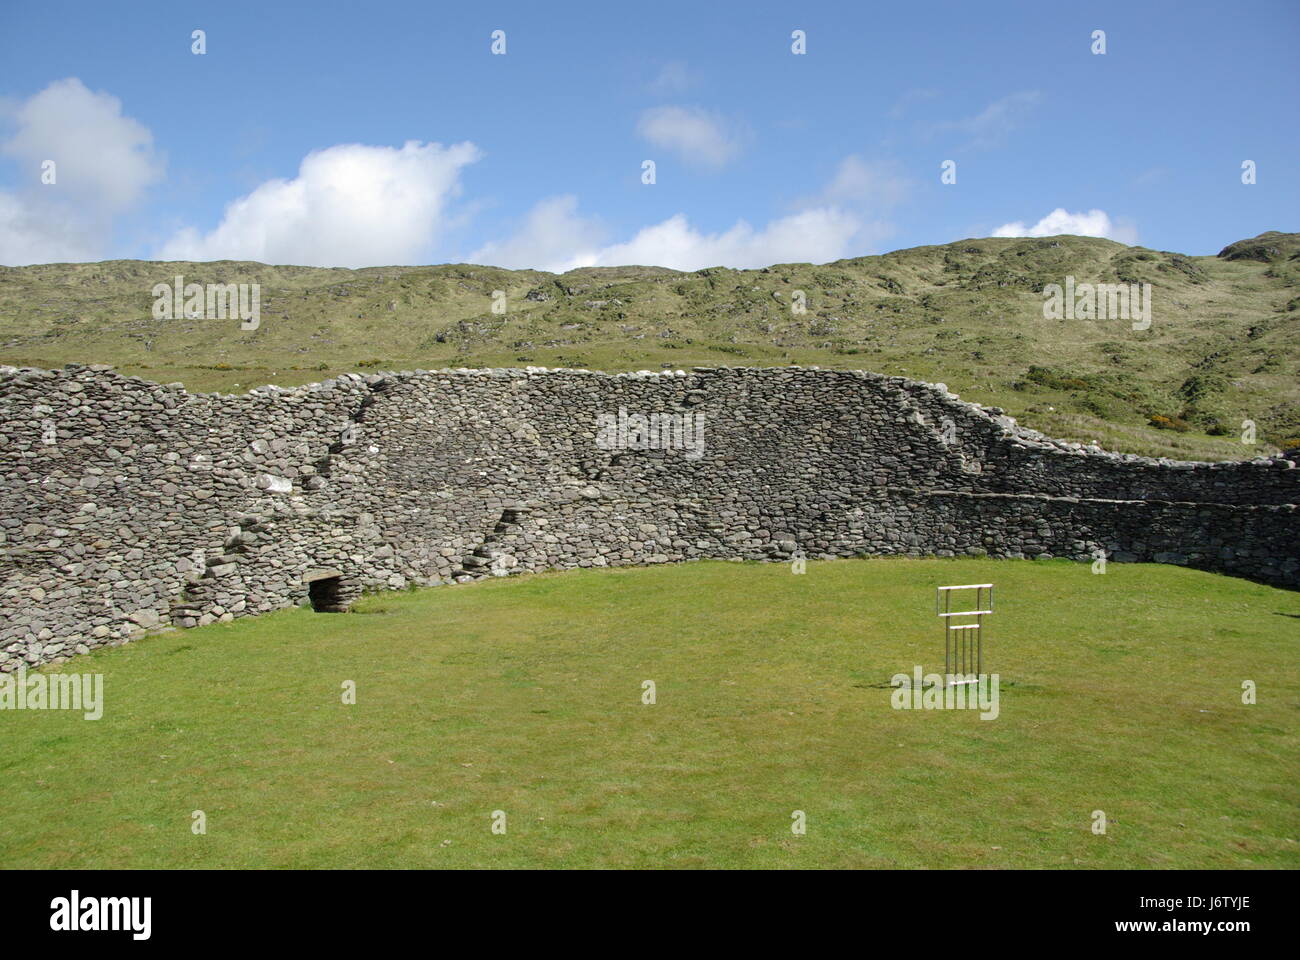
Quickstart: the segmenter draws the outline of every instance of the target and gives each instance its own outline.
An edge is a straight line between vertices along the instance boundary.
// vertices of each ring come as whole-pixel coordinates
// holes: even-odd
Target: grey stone
[[[341,377],[325,383],[232,396],[187,393],[103,370],[17,371],[0,368],[0,494],[11,507],[0,520],[0,672],[114,644],[168,621],[185,628],[302,604],[315,571],[337,577],[341,607],[365,589],[459,583],[529,571],[719,559],[788,561],[797,550],[812,558],[867,554],[1078,558],[1087,562],[1100,543],[1114,562],[1148,560],[1201,566],[1285,586],[1300,587],[1300,472],[1291,458],[1218,465],[1161,461],[1061,443],[1018,426],[1000,411],[962,402],[929,384],[855,371],[714,368],[615,375],[569,370],[440,371]],[[697,458],[671,439],[641,451],[597,446],[598,417],[619,413],[701,416],[703,446]],[[45,418],[61,424],[56,445],[41,442]],[[339,441],[348,424],[364,432],[357,444]],[[947,419],[957,427],[951,444],[939,432]]]

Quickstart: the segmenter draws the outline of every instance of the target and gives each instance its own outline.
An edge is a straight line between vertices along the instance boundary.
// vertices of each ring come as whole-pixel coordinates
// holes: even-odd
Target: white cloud
[[[5,103],[3,113],[14,125],[14,134],[0,145],[0,153],[17,161],[20,187],[15,192],[0,192],[0,263],[15,265],[56,261],[92,260],[107,253],[113,217],[133,207],[149,185],[161,176],[164,164],[154,151],[151,131],[136,120],[122,115],[120,100],[104,92],[92,92],[76,77],[55,82],[25,101]],[[54,161],[54,183],[41,182],[44,162]]]
[[[772,221],[764,229],[756,230],[742,219],[723,233],[706,234],[692,227],[684,214],[678,214],[659,224],[641,229],[629,242],[605,247],[596,254],[588,265],[644,264],[691,270],[718,265],[740,268],[760,267],[783,262],[824,262],[848,256],[850,241],[863,225],[855,216],[837,208],[826,207],[810,209]]]
[[[247,259],[270,263],[318,266],[362,266],[417,263],[428,256],[432,245],[447,224],[447,203],[460,194],[460,170],[482,156],[476,145],[467,142],[449,146],[408,141],[402,148],[345,144],[310,153],[301,163],[297,178],[269,180],[227,207],[220,225],[205,235],[190,227],[179,231],[161,247],[158,257],[173,260]]]
[[[135,203],[147,185],[160,178],[162,165],[153,153],[152,134],[142,123],[121,114],[121,101],[105,92],[91,93],[78,78],[69,78],[51,84],[11,111],[17,126],[14,136],[4,143],[2,153],[19,160],[21,170],[35,183],[39,183],[41,163],[48,159],[57,163],[57,186],[108,213],[124,211]]]
[[[712,266],[751,268],[786,262],[824,262],[872,253],[894,229],[878,215],[903,199],[911,183],[885,163],[869,163],[857,154],[844,157],[826,187],[796,202],[794,212],[757,229],[743,219],[721,232],[707,233],[692,225],[683,212],[639,230],[628,241],[609,243],[600,221],[580,215],[576,196],[566,195],[548,198],[535,205],[514,235],[504,242],[486,244],[472,255],[473,262],[513,268],[529,268],[560,272],[586,266],[646,265],[691,270]]]
[[[959,149],[984,148],[995,146],[1022,123],[1030,112],[1042,100],[1042,94],[1033,90],[1014,93],[991,103],[978,114],[956,121],[936,125],[931,130],[931,134],[953,131],[965,135],[966,141],[959,145]]]
[[[0,264],[15,266],[55,262],[82,262],[102,258],[105,229],[102,224],[88,221],[63,205],[45,204],[27,201],[13,193],[0,192]]]
[[[993,232],[993,237],[1040,237],[1062,235],[1073,235],[1108,238],[1132,245],[1137,241],[1137,229],[1131,224],[1113,223],[1110,217],[1101,209],[1093,209],[1086,212],[1071,213],[1062,208],[1056,208],[1031,227],[1020,221],[1004,224]]]
[[[560,272],[579,266],[598,249],[603,241],[604,232],[594,219],[585,219],[577,214],[577,198],[572,195],[562,195],[545,199],[534,206],[517,232],[505,242],[486,244],[470,256],[471,262],[513,268],[538,269]]]
[[[699,107],[661,106],[645,110],[638,119],[637,134],[656,147],[675,153],[686,162],[702,166],[717,168],[724,166],[739,154],[745,135],[739,126],[718,114]]]
[[[683,61],[672,61],[663,64],[655,78],[647,86],[649,91],[658,96],[676,96],[685,92],[696,84],[696,75]]]
[[[594,221],[579,217],[574,196],[545,199],[532,210],[520,231],[504,244],[489,244],[471,257],[476,262],[515,268],[530,268],[561,272],[583,266],[649,265],[688,270],[721,265],[738,268],[763,266],[781,262],[824,262],[852,255],[852,242],[864,225],[855,215],[834,207],[813,208],[770,222],[760,230],[741,220],[721,233],[706,233],[692,226],[684,213],[641,229],[627,242],[602,245],[599,241],[602,232]]]
[[[889,112],[889,116],[894,119],[900,119],[916,104],[937,98],[942,94],[939,90],[927,88],[913,88],[906,91],[895,103]]]
[[[841,161],[831,181],[819,194],[819,203],[882,210],[894,206],[903,200],[910,188],[910,181],[885,163],[869,163],[860,155],[854,154],[846,157]]]
[[[411,141],[399,148],[344,143],[307,155],[293,178],[269,180],[227,206],[218,224],[208,232],[189,225],[160,241],[152,255],[165,259],[244,259],[308,265],[347,266],[426,262],[437,240],[456,224],[450,205],[460,195],[462,171],[481,156],[472,142],[447,146]],[[120,101],[105,93],[92,93],[76,78],[57,82],[26,101],[0,101],[0,112],[12,122],[14,134],[0,145],[0,152],[18,161],[22,181],[16,191],[0,192],[0,263],[18,264],[99,258],[108,253],[114,217],[135,207],[162,169],[149,129],[122,114]],[[550,197],[535,206],[512,237],[480,247],[472,259],[507,266],[564,270],[583,265],[648,264],[691,270],[713,265],[751,267],[786,261],[826,261],[863,253],[863,244],[888,232],[888,226],[871,218],[900,197],[903,182],[857,156],[849,156],[823,190],[803,200],[792,213],[756,227],[743,219],[718,232],[706,232],[681,213],[640,229],[624,242],[612,242],[598,219],[581,216],[575,196]],[[662,107],[644,114],[640,130],[648,139],[707,164],[720,165],[735,156],[741,137],[728,123],[697,108]],[[41,163],[49,158],[59,165],[56,185],[40,184]]]

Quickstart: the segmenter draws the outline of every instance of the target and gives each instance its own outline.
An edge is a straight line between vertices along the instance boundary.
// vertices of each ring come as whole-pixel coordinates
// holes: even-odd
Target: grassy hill
[[[0,773],[0,864],[10,868],[698,867],[793,868],[1297,868],[1296,710],[1300,676],[1288,627],[1300,614],[1300,593],[1169,565],[1113,564],[1102,577],[1072,562],[887,559],[811,562],[801,577],[782,564],[713,562],[533,575],[364,598],[355,614],[327,615],[300,609],[152,637],[43,671],[103,674],[103,717],[89,722],[76,711],[6,711]],[[986,620],[985,668],[1000,675],[998,716],[985,720],[974,710],[895,710],[891,677],[943,669],[942,634],[932,608],[935,584],[997,581],[998,612]],[[1258,683],[1258,703],[1242,703],[1243,680]],[[794,810],[806,813],[806,835],[791,833]],[[496,810],[507,814],[505,835],[489,830]],[[206,835],[191,832],[194,810],[206,815]],[[655,681],[655,703],[643,703],[644,681]],[[1105,813],[1106,833],[1093,833],[1095,810]],[[355,703],[342,702],[345,682],[355,683]]]
[[[466,265],[325,269],[238,262],[166,263],[131,261],[0,268],[0,363],[47,366],[73,362],[112,362],[123,372],[201,390],[241,391],[269,382],[292,386],[351,370],[540,365],[618,370],[699,365],[809,365],[864,369],[945,383],[968,399],[1005,408],[1027,425],[1064,438],[1099,441],[1110,449],[1182,458],[1241,459],[1300,444],[1300,234],[1271,232],[1232,244],[1215,256],[1188,256],[1082,237],[969,240],[817,265],[783,264],[755,270],[712,268],[688,273],[652,267],[584,268],[561,275]],[[1127,320],[1044,320],[1042,287],[1069,276],[1081,282],[1150,282],[1154,290],[1151,329],[1135,332]],[[244,332],[235,320],[153,320],[151,287],[181,274],[187,282],[261,284],[260,329]],[[1246,418],[1256,423],[1260,443],[1250,447],[1239,439]],[[490,310],[495,289],[507,293],[507,313]],[[796,289],[807,295],[806,313],[790,309]]]

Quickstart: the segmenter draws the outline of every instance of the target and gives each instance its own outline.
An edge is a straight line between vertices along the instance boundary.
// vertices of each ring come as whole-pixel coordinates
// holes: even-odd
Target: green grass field
[[[103,673],[106,709],[98,722],[58,711],[0,711],[0,865],[7,867],[192,867],[1247,868],[1300,866],[1300,755],[1295,714],[1300,693],[1300,593],[1171,566],[1111,564],[1104,576],[1070,562],[877,559],[811,563],[801,577],[785,565],[717,562],[535,575],[364,598],[353,614],[325,615],[302,609],[157,637],[73,660],[54,670]],[[986,666],[1001,676],[1000,716],[987,722],[974,711],[892,710],[890,676],[942,667],[942,633],[932,605],[938,583],[996,583],[998,611],[987,620]],[[793,810],[806,812],[807,834],[791,833]],[[1242,704],[1244,680],[1258,684],[1258,703]],[[642,704],[642,681],[656,682],[657,703]],[[207,815],[206,835],[191,832],[193,810]],[[1107,833],[1092,833],[1093,810],[1105,811]],[[490,832],[495,810],[507,814],[505,835]],[[356,682],[356,704],[342,704],[343,682]]]

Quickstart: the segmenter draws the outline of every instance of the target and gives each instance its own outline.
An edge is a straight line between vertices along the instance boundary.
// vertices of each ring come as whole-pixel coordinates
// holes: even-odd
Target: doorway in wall
[[[313,579],[309,584],[309,598],[314,611],[335,613],[347,611],[341,596],[341,577],[336,576]]]

